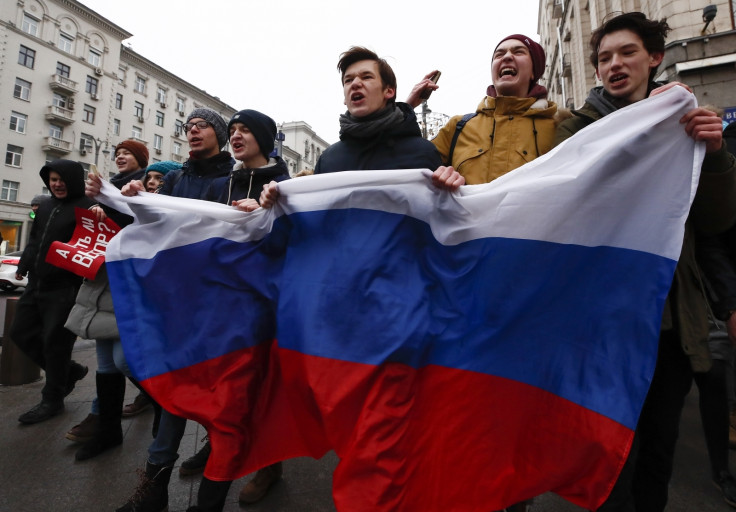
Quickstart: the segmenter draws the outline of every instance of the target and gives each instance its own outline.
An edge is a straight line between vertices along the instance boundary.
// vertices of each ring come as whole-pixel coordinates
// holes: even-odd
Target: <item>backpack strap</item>
[[[464,115],[458,122],[455,129],[449,150],[447,162],[447,165],[452,165],[452,159],[454,151],[458,138],[466,123],[471,119],[477,115],[477,112],[473,112]]]

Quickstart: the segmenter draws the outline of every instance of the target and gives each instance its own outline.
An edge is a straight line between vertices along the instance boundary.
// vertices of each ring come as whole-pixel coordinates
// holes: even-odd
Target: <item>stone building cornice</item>
[[[122,40],[130,38],[133,34],[120,27],[87,7],[74,0],[51,0],[55,3],[75,14],[103,30]]]

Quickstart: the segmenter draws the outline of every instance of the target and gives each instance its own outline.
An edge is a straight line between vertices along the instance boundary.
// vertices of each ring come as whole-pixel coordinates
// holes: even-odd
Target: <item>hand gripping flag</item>
[[[583,507],[594,509],[606,498],[626,458],[655,363],[661,314],[682,244],[684,225],[697,185],[704,149],[687,136],[678,119],[694,105],[694,98],[679,87],[597,121],[548,154],[490,184],[464,187],[454,194],[434,188],[426,170],[348,172],[294,179],[280,184],[281,197],[276,207],[247,214],[222,205],[148,195],[123,199],[106,183],[102,200],[121,210],[129,206],[138,219],[111,242],[106,257],[125,354],[133,373],[166,409],[200,422],[208,429],[213,449],[205,474],[212,479],[233,479],[278,460],[303,455],[319,457],[332,448],[341,459],[333,475],[333,495],[338,511],[492,511],[550,490]]]

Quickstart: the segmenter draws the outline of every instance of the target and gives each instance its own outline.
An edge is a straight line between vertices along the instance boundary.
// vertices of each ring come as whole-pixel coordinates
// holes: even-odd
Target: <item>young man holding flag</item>
[[[705,108],[694,108],[679,120],[689,136],[704,143],[706,152],[697,191],[686,226],[683,247],[672,285],[664,309],[659,339],[659,351],[655,372],[637,425],[636,434],[629,457],[608,499],[599,511],[632,511],[662,512],[666,505],[681,411],[695,373],[707,372],[711,365],[707,342],[708,337],[707,306],[694,252],[694,231],[713,234],[727,230],[736,221],[736,161],[726,150],[722,138],[721,118]],[[622,108],[682,84],[674,83],[663,86],[653,81],[656,71],[664,56],[666,34],[670,30],[665,20],[649,20],[641,12],[630,12],[611,18],[594,32],[590,40],[591,54],[590,59],[603,85],[592,89],[584,106],[558,126],[555,143],[559,144],[585,127]],[[726,482],[715,481],[721,488]]]

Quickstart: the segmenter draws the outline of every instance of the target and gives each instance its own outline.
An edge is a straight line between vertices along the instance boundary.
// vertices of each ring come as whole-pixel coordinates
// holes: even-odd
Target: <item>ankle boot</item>
[[[168,509],[168,485],[173,467],[173,463],[169,465],[154,465],[147,461],[145,472],[142,476],[138,487],[126,504],[116,510],[116,512],[162,512]]]
[[[124,401],[125,385],[125,377],[119,373],[106,374],[97,373],[96,378],[98,402],[100,411],[98,431],[92,440],[84,444],[76,453],[75,458],[80,461],[92,458],[115,446],[121,445],[123,439],[121,423],[122,411],[122,405]]]
[[[242,504],[251,504],[256,503],[265,497],[268,491],[282,476],[282,463],[279,462],[258,470],[254,478],[247,483],[242,489],[239,494],[239,502]]]
[[[220,512],[223,510],[232,481],[213,481],[203,477],[200,484],[196,509],[202,512]]]

